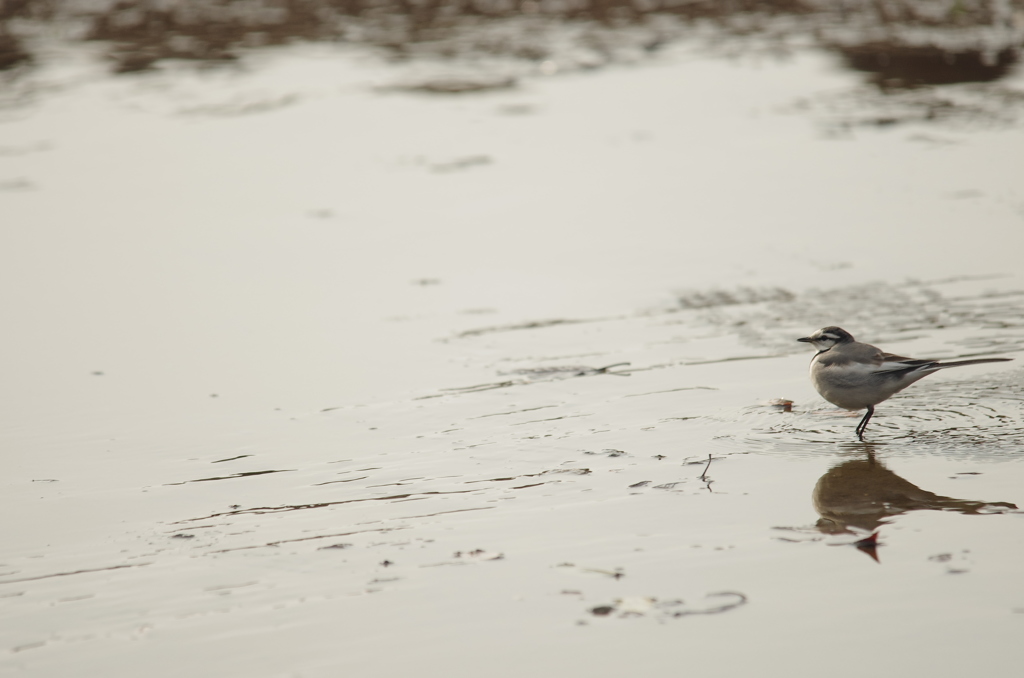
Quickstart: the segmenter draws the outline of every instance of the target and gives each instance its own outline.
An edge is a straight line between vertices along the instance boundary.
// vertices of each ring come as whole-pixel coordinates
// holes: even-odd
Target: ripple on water
[[[790,352],[800,350],[791,343],[794,337],[817,328],[837,324],[851,331],[859,340],[880,344],[903,341],[922,335],[934,336],[945,339],[964,354],[977,355],[1024,351],[1024,290],[976,291],[978,280],[953,280],[932,282],[910,281],[898,284],[879,282],[824,289],[812,289],[786,298],[783,294],[763,303],[742,303],[722,305],[707,309],[701,316],[702,321],[738,335],[746,344]]]
[[[749,408],[740,414],[739,420],[750,423],[736,428],[748,432],[733,438],[759,450],[800,454],[834,454],[838,451],[860,452],[884,446],[887,453],[934,454],[938,453],[979,458],[998,458],[1018,455],[1024,446],[1024,380],[1020,369],[1008,373],[986,376],[984,381],[965,379],[929,382],[923,381],[878,406],[866,433],[867,442],[855,441],[854,428],[864,411],[849,413],[823,404],[817,408],[789,413],[768,410],[763,407]]]

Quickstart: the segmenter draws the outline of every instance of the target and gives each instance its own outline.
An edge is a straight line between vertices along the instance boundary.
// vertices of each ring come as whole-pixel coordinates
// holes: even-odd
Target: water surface
[[[1024,603],[1019,582],[1024,432],[1024,298],[1020,128],[995,96],[1022,90],[998,49],[988,84],[887,81],[895,99],[830,49],[794,44],[783,60],[759,49],[711,50],[681,22],[663,47],[584,69],[549,57],[475,71],[466,61],[389,60],[359,45],[309,42],[219,55],[234,66],[207,68],[163,52],[127,68],[128,38],[46,43],[11,77],[0,124],[1,297],[6,321],[3,407],[5,548],[0,563],[3,666],[23,675],[372,675],[503,676],[688,671],[709,675],[1009,674],[1014,666]],[[810,354],[794,339],[831,323],[896,353],[923,357],[1008,356],[1018,361],[939,372],[879,406],[863,445],[852,434],[858,418],[823,403],[805,377]],[[451,94],[422,84],[466,81],[467,73],[507,85]],[[930,118],[921,113],[936,96],[981,104]]]

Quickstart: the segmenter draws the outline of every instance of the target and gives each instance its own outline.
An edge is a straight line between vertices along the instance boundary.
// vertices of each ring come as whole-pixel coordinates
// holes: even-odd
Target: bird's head
[[[853,336],[841,328],[834,326],[831,326],[820,329],[808,337],[799,338],[798,341],[812,344],[817,350],[822,351],[827,350],[838,344],[853,342],[854,340]]]

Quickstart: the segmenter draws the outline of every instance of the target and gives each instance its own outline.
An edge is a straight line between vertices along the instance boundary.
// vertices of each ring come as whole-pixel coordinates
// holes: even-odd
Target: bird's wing
[[[852,362],[867,366],[871,371],[875,371],[883,366],[885,354],[876,347],[868,344],[857,343],[842,346],[842,353],[849,358]]]
[[[817,359],[822,367],[842,371],[848,374],[904,374],[931,367],[935,364],[935,360],[926,360],[914,359],[883,352],[876,347],[866,344],[848,344],[834,348],[819,355]]]
[[[884,353],[880,352],[876,371],[885,372],[912,371],[923,368],[929,367],[935,364],[937,360],[931,359],[913,359],[889,353]]]
[[[860,373],[869,374],[887,370],[885,366],[884,354],[874,346],[855,343],[840,345],[819,354],[816,358],[817,362],[824,368],[838,369],[848,373]]]

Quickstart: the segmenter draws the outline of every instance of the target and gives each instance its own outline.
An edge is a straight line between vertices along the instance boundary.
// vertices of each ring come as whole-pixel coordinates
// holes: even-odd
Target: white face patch
[[[824,350],[830,348],[836,344],[838,340],[838,338],[830,334],[825,334],[812,337],[810,342],[817,350]]]

